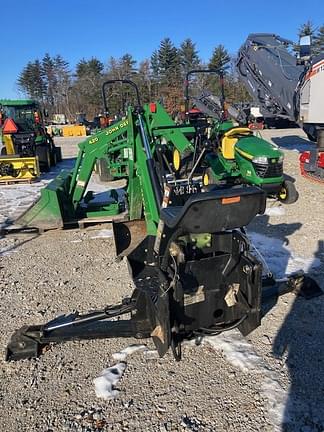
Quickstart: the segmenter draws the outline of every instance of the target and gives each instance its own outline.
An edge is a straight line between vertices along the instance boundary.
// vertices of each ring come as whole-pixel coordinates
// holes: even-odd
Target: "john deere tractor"
[[[23,326],[12,335],[6,350],[6,360],[19,360],[38,356],[46,351],[49,344],[73,340],[120,337],[151,338],[161,358],[170,348],[176,360],[180,360],[182,342],[192,339],[199,343],[204,336],[217,335],[236,327],[243,335],[247,335],[260,325],[262,317],[279,296],[292,291],[310,298],[322,294],[321,289],[313,279],[299,272],[284,279],[277,280],[271,275],[264,275],[262,264],[254,252],[244,229],[255,216],[264,212],[266,200],[265,191],[254,185],[248,184],[201,187],[201,176],[197,176],[205,150],[199,153],[187,178],[177,179],[168,158],[174,147],[180,155],[194,155],[194,145],[185,137],[196,133],[194,128],[187,124],[177,126],[159,103],[141,104],[137,84],[128,80],[110,80],[103,84],[104,112],[108,112],[104,88],[113,85],[126,85],[135,89],[137,104],[129,107],[125,118],[79,143],[79,152],[74,169],[70,172],[64,171],[43,189],[39,201],[15,222],[23,226],[42,230],[66,227],[85,217],[92,222],[106,217],[113,221],[112,225],[117,255],[125,258],[135,287],[133,293],[116,305],[105,305],[102,309],[83,314],[75,312],[60,316],[46,323]],[[114,178],[123,178],[127,181],[122,195],[115,190],[109,189],[110,199],[104,206],[92,201],[87,189],[96,161],[102,158],[106,160],[110,172]]]
[[[61,160],[61,153],[60,148],[56,147],[51,137],[47,134],[44,123],[42,112],[38,104],[32,100],[0,100],[0,131],[2,144],[0,162],[0,181],[21,180],[32,179],[38,176],[40,171],[46,172],[49,171],[51,166],[55,166],[57,162]]]
[[[247,184],[259,186],[265,191],[268,197],[276,198],[282,202],[288,204],[294,203],[298,198],[298,194],[292,181],[285,179],[283,171],[284,154],[277,146],[259,137],[254,135],[253,131],[243,125],[247,123],[243,113],[226,104],[223,79],[222,75],[213,70],[192,70],[187,75],[185,92],[187,120],[196,128],[195,149],[196,160],[203,154],[204,165],[203,182],[205,186],[212,184]],[[220,97],[205,92],[201,96],[192,98],[195,110],[189,110],[189,75],[198,73],[219,74]],[[174,162],[179,171],[182,162],[179,155],[175,149]]]

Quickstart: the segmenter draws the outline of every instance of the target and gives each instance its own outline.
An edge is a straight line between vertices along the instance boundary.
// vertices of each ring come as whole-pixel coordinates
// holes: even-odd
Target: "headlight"
[[[267,165],[268,163],[268,158],[265,156],[257,156],[252,159],[252,163],[253,162],[257,164],[262,164]]]
[[[284,158],[284,155],[280,155],[282,156],[279,156],[278,161],[279,163],[283,162]]]

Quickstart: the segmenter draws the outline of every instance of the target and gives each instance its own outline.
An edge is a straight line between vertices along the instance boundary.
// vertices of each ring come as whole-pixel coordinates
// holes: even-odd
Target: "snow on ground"
[[[267,413],[269,423],[273,426],[273,432],[281,431],[281,426],[283,422],[288,423],[287,410],[288,392],[280,386],[278,373],[271,368],[255,351],[252,345],[237,330],[233,330],[216,336],[211,336],[204,338],[203,344],[209,344],[214,350],[221,351],[226,358],[235,368],[240,370],[245,373],[261,375],[263,379],[260,390],[260,394],[263,399],[267,401],[268,408]],[[145,345],[134,344],[126,347],[119,352],[112,354],[112,357],[117,363],[103,370],[98,377],[93,380],[95,387],[96,396],[105,400],[110,400],[115,399],[121,391],[116,387],[123,376],[127,366],[127,358],[134,353],[140,351],[145,355],[157,357],[157,351],[148,349]],[[289,417],[294,418],[294,414],[291,407],[291,412],[289,412]],[[187,345],[196,345],[193,341],[185,343]]]
[[[264,213],[265,215],[272,216],[281,216],[285,215],[285,208],[282,206],[269,206],[271,207],[267,207]]]
[[[211,345],[213,349],[222,351],[228,361],[236,368],[244,372],[261,375],[264,379],[260,390],[260,394],[264,399],[268,401],[268,419],[273,426],[273,431],[282,431],[281,426],[284,421],[289,423],[289,419],[285,418],[285,412],[288,398],[288,394],[282,387],[279,382],[279,377],[276,371],[272,370],[260,356],[255,351],[252,345],[240,334],[238,330],[234,330],[215,336],[206,337],[205,342]]]
[[[254,247],[261,254],[270,270],[277,278],[281,278],[285,276],[293,273],[299,270],[306,272],[313,268],[320,266],[322,262],[317,258],[308,258],[295,255],[293,251],[279,239],[274,237],[269,237],[259,233],[251,232],[248,235],[252,242],[252,253]]]
[[[12,223],[32,205],[39,198],[41,189],[44,187],[59,174],[61,170],[70,170],[74,167],[75,158],[63,160],[58,166],[49,173],[41,175],[40,179],[36,182],[29,184],[20,183],[16,184],[0,185],[0,229],[5,226]],[[93,175],[91,178],[88,186],[86,192],[90,190],[95,193],[95,201],[99,203],[100,202],[107,201],[108,197],[107,192],[107,184],[103,184],[99,182],[97,176]]]
[[[116,387],[118,383],[122,377],[126,369],[127,365],[127,357],[132,354],[138,351],[146,351],[147,347],[145,345],[135,344],[129,346],[125,348],[119,352],[113,354],[112,357],[115,361],[118,361],[118,363],[108,368],[104,369],[98,377],[93,380],[95,385],[95,392],[97,397],[107,400],[113,399],[117,397],[119,393],[119,391]]]
[[[49,173],[42,174],[39,180],[30,184],[18,183],[16,184],[0,185],[0,228],[11,223],[32,205],[37,200],[40,195],[40,190],[48,184],[51,180],[57,176],[62,169],[71,169],[74,164],[74,158],[63,160],[58,166]]]
[[[104,229],[97,231],[95,235],[90,237],[91,239],[104,238],[109,238],[113,237],[113,230],[111,229]]]

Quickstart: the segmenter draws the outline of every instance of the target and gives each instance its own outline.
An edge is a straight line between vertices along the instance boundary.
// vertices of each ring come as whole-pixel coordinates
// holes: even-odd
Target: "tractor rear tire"
[[[111,175],[107,165],[107,160],[104,158],[100,158],[102,159],[98,159],[96,163],[96,172],[98,173],[100,181],[106,182],[114,180],[114,177]]]
[[[50,171],[51,163],[51,157],[50,150],[48,146],[36,146],[36,156],[38,156],[40,168],[41,172],[48,172]]]
[[[299,195],[297,191],[293,182],[288,180],[285,180],[282,185],[280,192],[279,190],[278,197],[279,201],[285,204],[292,204],[296,202],[298,198]]]
[[[53,166],[53,167],[57,165],[58,160],[57,159],[57,154],[55,150],[56,149],[52,147],[51,150],[50,154],[50,158],[51,166]]]
[[[54,150],[56,154],[56,158],[57,162],[62,162],[62,152],[61,147],[56,147],[55,145]]]

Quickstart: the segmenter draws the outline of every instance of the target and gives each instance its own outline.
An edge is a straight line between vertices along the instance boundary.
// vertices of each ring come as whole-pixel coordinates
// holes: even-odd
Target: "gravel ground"
[[[138,352],[127,359],[127,368],[118,386],[119,396],[111,402],[96,398],[93,381],[103,369],[115,363],[110,355],[135,342],[129,339],[71,342],[52,347],[42,358],[9,364],[0,359],[0,430],[5,432],[43,431],[257,431],[318,432],[324,430],[324,297],[306,301],[289,294],[280,299],[263,320],[262,324],[248,339],[246,345],[230,345],[239,335],[229,335],[229,343],[215,341],[198,346],[188,345],[184,347],[183,362],[176,363],[170,354],[161,359]],[[132,285],[124,262],[115,262],[112,238],[94,238],[101,227],[77,231],[63,231],[49,232],[41,236],[29,235],[18,235],[0,239],[0,249],[6,249],[7,253],[0,257],[0,342],[3,352],[13,330],[25,324],[42,323],[57,315],[77,309],[82,312],[115,302],[132,291]],[[297,150],[303,149],[305,139],[300,129],[264,131],[263,135],[282,146],[286,154],[286,173],[295,178],[300,197],[296,204],[285,207],[285,212],[279,216],[260,216],[248,228],[252,231],[281,239],[288,252],[306,258],[317,258],[320,264],[311,273],[324,288],[324,187],[299,177]],[[61,141],[65,157],[74,156],[75,140]],[[284,422],[281,426],[281,412],[276,403],[282,395]]]

